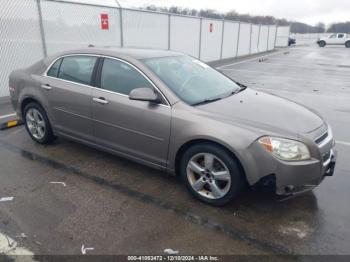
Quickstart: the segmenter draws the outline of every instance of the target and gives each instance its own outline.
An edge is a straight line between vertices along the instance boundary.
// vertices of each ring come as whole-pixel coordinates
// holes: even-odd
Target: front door
[[[109,58],[105,58],[100,71],[100,78],[97,82],[98,88],[93,90],[92,101],[93,132],[97,143],[104,146],[124,154],[161,166],[166,166],[169,141],[171,120],[171,108],[164,100],[164,104],[155,104],[145,101],[140,101],[130,100],[128,96],[131,90],[135,88],[146,87],[154,89],[152,83],[137,69],[133,66],[120,60]]]
[[[328,44],[336,44],[338,40],[337,39],[337,34],[333,34],[330,36],[329,37],[327,41]]]

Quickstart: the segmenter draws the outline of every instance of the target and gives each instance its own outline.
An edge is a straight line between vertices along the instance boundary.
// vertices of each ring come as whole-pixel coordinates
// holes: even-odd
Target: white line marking
[[[11,201],[15,198],[13,197],[2,197],[1,199],[0,197],[0,202],[4,202]]]
[[[8,236],[0,232],[0,254],[3,254],[8,256],[21,255],[28,255],[32,257],[26,257],[25,261],[37,261],[33,259],[34,253],[27,249],[19,246],[17,242]]]
[[[337,140],[336,142],[337,144],[341,144],[346,146],[350,146],[350,142],[341,141]]]
[[[16,113],[11,113],[13,114],[9,114],[0,116],[0,119],[2,119],[13,116],[16,116]]]
[[[171,249],[172,248],[167,248],[169,249],[165,249],[164,252],[165,253],[171,255],[176,255],[180,252],[179,251]]]
[[[94,250],[94,248],[93,247],[85,248],[83,244],[82,246],[81,249],[82,254],[85,255],[87,250]]]
[[[65,188],[66,186],[67,185],[63,182],[49,182],[52,184],[60,184],[64,186]]]
[[[228,67],[234,65],[245,63],[251,61],[258,60],[262,58],[269,57],[284,53],[285,51],[286,53],[285,49],[284,51],[277,52],[272,54],[263,55],[263,56],[256,57],[249,59],[233,63],[217,67],[215,68],[218,69],[222,69],[226,67]]]

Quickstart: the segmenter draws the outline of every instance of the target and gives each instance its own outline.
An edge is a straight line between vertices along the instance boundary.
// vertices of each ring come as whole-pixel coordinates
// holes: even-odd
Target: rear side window
[[[107,90],[112,91],[126,95],[128,95],[133,89],[138,88],[144,87],[153,88],[153,87],[149,81],[135,69],[127,64],[113,59],[105,58],[104,61],[101,73],[101,88]]]
[[[59,70],[58,78],[70,81],[87,85],[90,85],[93,71],[97,58],[98,57],[82,56],[70,56],[68,57],[64,57]]]
[[[338,38],[343,38],[344,36],[344,34],[338,34]]]
[[[48,69],[47,75],[52,77],[56,77],[58,76],[58,72],[62,61],[62,57],[61,59],[59,59],[53,64],[49,70]]]

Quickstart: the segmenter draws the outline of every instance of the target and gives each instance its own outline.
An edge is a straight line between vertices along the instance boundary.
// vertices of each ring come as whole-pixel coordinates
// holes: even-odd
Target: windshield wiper
[[[238,86],[242,87],[240,89],[235,91],[234,94],[236,94],[245,90],[246,88],[247,90],[247,86],[241,84]]]
[[[193,106],[201,105],[204,104],[220,100],[222,99],[222,97],[218,97],[218,98],[207,99],[191,104]]]
[[[240,87],[240,89],[229,92],[228,94],[222,97],[220,97],[208,99],[203,100],[192,104],[192,106],[195,106],[204,104],[220,100],[224,98],[226,98],[232,95],[234,95],[240,92],[241,92],[247,88],[248,87],[242,84],[238,84]]]
[[[234,95],[241,92],[247,88],[247,86],[242,85],[238,85],[241,87],[237,90],[235,90],[228,93],[225,97],[230,97],[228,96]]]

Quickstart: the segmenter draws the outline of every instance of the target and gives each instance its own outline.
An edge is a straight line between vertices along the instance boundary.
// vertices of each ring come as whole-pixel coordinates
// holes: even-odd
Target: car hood
[[[247,88],[247,89],[239,93],[215,102],[208,103],[197,107],[198,109],[207,113],[219,120],[227,122],[248,125],[255,128],[272,131],[279,133],[288,132],[296,135],[308,133],[320,127],[324,122],[322,118],[308,108],[283,98],[273,95]]]

